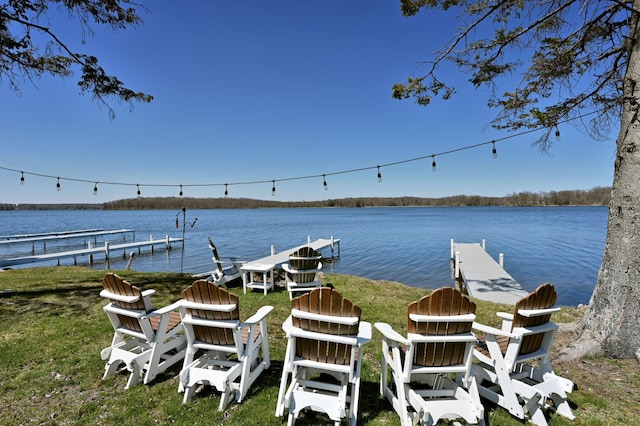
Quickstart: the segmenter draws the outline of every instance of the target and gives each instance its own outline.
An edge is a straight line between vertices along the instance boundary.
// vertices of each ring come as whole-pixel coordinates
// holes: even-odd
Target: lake
[[[340,259],[325,266],[327,272],[356,275],[378,280],[398,281],[411,286],[430,289],[454,283],[450,257],[450,239],[460,242],[481,242],[484,238],[488,252],[496,261],[500,253],[504,253],[504,268],[528,291],[534,290],[542,282],[552,282],[559,292],[559,304],[573,306],[588,302],[596,282],[605,243],[607,219],[607,207],[393,207],[389,208],[335,208],[203,210],[173,211],[166,210],[138,211],[75,210],[71,211],[0,211],[0,235],[9,235],[98,228],[107,230],[127,228],[135,229],[135,239],[182,237],[184,224],[184,254],[180,242],[171,251],[157,250],[152,255],[146,247],[134,258],[131,268],[140,271],[165,271],[199,273],[214,269],[207,240],[208,235],[213,239],[222,258],[234,257],[244,260],[252,260],[269,255],[272,245],[279,251],[305,243],[309,235],[313,239],[333,237],[340,240]],[[22,243],[0,247],[0,257],[30,255],[31,244]],[[78,249],[79,238],[47,245],[47,251]],[[112,258],[109,264],[110,269],[125,269],[127,258]],[[122,242],[123,235],[100,237],[98,245],[110,240],[114,244]],[[96,254],[94,268],[106,269],[102,256]],[[88,264],[88,257],[79,257],[78,264]],[[61,264],[73,264],[73,259],[62,259]],[[43,245],[36,243],[36,252],[41,251]],[[50,262],[28,265],[35,266],[54,264]]]

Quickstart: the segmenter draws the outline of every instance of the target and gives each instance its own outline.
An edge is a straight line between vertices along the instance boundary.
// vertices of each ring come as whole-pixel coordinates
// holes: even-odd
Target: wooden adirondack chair
[[[571,420],[575,419],[567,400],[567,393],[573,392],[574,382],[556,375],[549,360],[549,352],[557,326],[550,321],[551,314],[561,309],[554,307],[557,295],[553,285],[547,283],[542,285],[517,303],[513,314],[497,313],[503,319],[502,330],[475,323],[473,328],[484,333],[474,351],[475,358],[480,362],[473,365],[472,372],[478,381],[481,396],[505,408],[514,416],[520,419],[527,419],[540,426],[548,425],[542,409],[551,409]]]
[[[441,288],[408,305],[407,337],[400,336],[388,323],[376,323],[375,327],[383,334],[382,348],[383,352],[380,391],[388,399],[399,416],[403,426],[419,424],[432,425],[443,419],[463,419],[469,424],[484,424],[484,412],[474,378],[470,373],[473,348],[477,341],[471,329],[475,316],[476,305],[454,288]]]
[[[186,345],[186,339],[183,333],[179,314],[173,305],[160,309],[154,310],[149,297],[156,291],[152,290],[143,291],[113,273],[107,273],[103,280],[103,289],[100,294],[110,302],[103,307],[114,329],[114,336],[110,346],[102,350],[101,355],[102,359],[107,361],[103,379],[118,372],[121,364],[131,373],[126,388],[138,383],[143,379],[143,383],[147,384],[159,374],[184,358]]]
[[[285,272],[285,283],[291,299],[293,299],[295,293],[304,292],[321,287],[321,283],[316,273],[320,272],[322,265],[321,261],[322,255],[311,247],[303,247],[298,250],[289,256],[289,263],[282,264],[282,267]]]
[[[349,425],[355,425],[357,421],[360,383],[360,373],[362,357],[362,345],[371,339],[371,325],[367,322],[360,321],[361,309],[342,296],[334,289],[325,287],[313,290],[293,299],[291,314],[283,325],[288,339],[276,411],[276,416],[283,416],[286,408],[288,412],[288,425],[294,424],[301,411],[306,409],[327,414],[337,426],[342,418],[346,418]]]
[[[223,285],[231,281],[242,278],[242,273],[236,263],[225,264],[220,259],[215,245],[210,237],[208,237],[209,245],[213,255],[212,260],[216,266],[216,270],[212,272],[211,280],[219,285]]]
[[[183,403],[187,403],[193,397],[197,383],[212,385],[222,393],[218,411],[224,411],[234,395],[237,402],[242,402],[252,384],[262,372],[270,367],[270,359],[267,324],[267,315],[273,310],[273,306],[263,306],[250,318],[241,323],[238,296],[207,280],[198,280],[183,291],[180,309],[188,344],[183,368],[180,374],[180,391],[184,393]]]

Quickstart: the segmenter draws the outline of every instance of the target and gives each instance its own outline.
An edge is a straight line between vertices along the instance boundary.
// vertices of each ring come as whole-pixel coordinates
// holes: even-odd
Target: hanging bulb
[[[137,197],[140,198],[141,196],[141,191],[139,185],[140,184],[136,184],[137,188]]]
[[[323,181],[324,190],[328,190],[328,187],[326,179],[326,175],[323,175],[323,179],[324,183]]]
[[[435,158],[435,156],[432,156],[432,171],[434,171],[435,172],[437,168]]]
[[[272,191],[271,190],[272,196],[274,196],[276,195],[276,193],[275,180],[271,181],[273,182]]]
[[[559,130],[557,126],[556,125],[555,135],[555,139],[556,141],[560,141],[561,139],[560,131]]]
[[[378,170],[377,179],[378,177],[378,182],[382,182],[382,176],[380,170],[380,166],[377,166]]]
[[[60,178],[58,176],[56,186],[56,190],[59,191],[61,190]]]
[[[182,198],[183,194],[182,184],[178,185],[180,186],[179,196],[181,196]]]
[[[23,185],[25,184],[24,172],[21,171],[21,173],[20,184]]]
[[[225,187],[224,196],[227,197],[228,197],[228,185],[229,184],[225,183]]]
[[[497,150],[495,146],[495,141],[493,141],[492,144],[493,144],[492,153],[494,159],[497,158]]]
[[[176,217],[176,229],[180,228],[179,227],[179,219],[177,215]]]
[[[98,182],[95,182],[93,190],[93,195],[97,195],[98,193],[98,188],[97,186]]]

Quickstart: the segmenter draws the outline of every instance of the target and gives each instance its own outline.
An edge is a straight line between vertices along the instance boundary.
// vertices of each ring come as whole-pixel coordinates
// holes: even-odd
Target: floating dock
[[[454,262],[455,275],[456,279],[461,278],[469,295],[474,298],[499,303],[514,305],[523,297],[529,295],[516,280],[503,269],[503,257],[500,253],[500,263],[496,262],[485,250],[485,240],[482,244],[474,243],[456,243],[451,239],[451,257]]]
[[[163,239],[158,239],[154,240],[152,235],[149,240],[118,244],[112,244],[105,242],[103,246],[97,247],[93,247],[90,243],[88,248],[27,256],[4,259],[0,259],[0,268],[5,268],[20,265],[46,261],[57,260],[59,265],[62,258],[74,258],[74,265],[77,264],[77,257],[84,256],[89,256],[89,262],[93,264],[93,256],[96,254],[104,254],[105,260],[109,261],[110,252],[122,250],[125,257],[127,249],[137,248],[139,254],[142,247],[149,247],[153,253],[155,246],[162,245],[168,250],[171,249],[172,244],[184,240],[181,238],[172,238],[167,236]]]

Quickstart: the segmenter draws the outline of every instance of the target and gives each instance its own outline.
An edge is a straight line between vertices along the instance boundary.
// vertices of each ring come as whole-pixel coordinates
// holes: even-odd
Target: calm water
[[[340,239],[341,258],[327,267],[329,272],[357,275],[375,279],[398,281],[415,287],[430,288],[453,284],[450,256],[450,239],[462,242],[479,242],[485,238],[488,253],[496,259],[504,252],[506,269],[528,292],[544,282],[552,282],[559,290],[559,304],[574,305],[588,302],[597,278],[606,236],[607,207],[466,207],[418,208],[191,210],[186,212],[186,221],[192,223],[197,218],[195,225],[185,227],[185,246],[184,257],[179,243],[172,251],[158,250],[153,256],[146,247],[141,255],[135,257],[131,268],[141,271],[205,272],[213,269],[207,236],[213,239],[221,256],[252,260],[270,254],[271,244],[279,251],[307,242],[307,235],[313,239],[334,237]],[[135,229],[135,240],[183,236],[183,215],[181,211],[160,211],[56,211],[0,212],[0,235],[24,234],[55,231],[101,228],[106,230],[128,228]],[[0,256],[30,255],[31,243],[0,247]],[[48,242],[47,251],[77,248],[81,240],[75,239],[54,246]],[[109,266],[113,269],[124,269],[127,259],[112,259]],[[98,245],[105,241],[122,242],[122,236],[99,237]],[[73,259],[63,259],[61,264],[73,264]],[[106,268],[105,263],[97,263],[94,268]],[[36,243],[36,250],[42,250],[42,243]],[[87,262],[87,257],[81,257],[78,262]],[[181,225],[176,230],[176,216]],[[96,256],[96,260],[102,262],[102,256]]]

